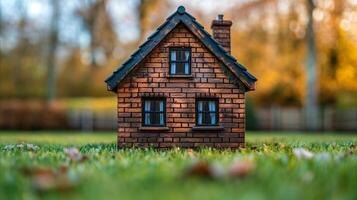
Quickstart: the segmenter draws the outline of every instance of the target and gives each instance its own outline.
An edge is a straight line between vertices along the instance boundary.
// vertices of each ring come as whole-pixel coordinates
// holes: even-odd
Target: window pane
[[[143,124],[146,125],[164,125],[165,117],[165,102],[164,100],[156,99],[152,99],[148,100],[145,100],[143,106]]]
[[[208,112],[209,111],[208,102],[207,101],[203,101],[203,110],[204,112]]]
[[[160,106],[159,111],[162,112],[164,111],[164,102],[163,101],[159,101]]]
[[[144,124],[146,125],[150,125],[151,123],[150,117],[150,113],[145,113],[145,117]]]
[[[145,106],[144,110],[146,111],[150,111],[150,101],[145,101],[145,105],[144,108]]]
[[[187,63],[189,61],[189,57],[190,53],[187,49],[185,52],[185,59],[184,59]]]
[[[164,125],[164,114],[162,113],[160,113],[160,120],[159,124],[162,125]]]
[[[170,52],[170,74],[185,75],[190,74],[190,60],[191,54],[189,49],[181,48],[183,49],[177,48],[179,49],[171,49]]]
[[[202,113],[198,113],[197,116],[198,117],[197,120],[199,125],[202,125],[203,121],[202,117],[203,119],[202,115],[204,115]]]
[[[216,123],[216,113],[210,113],[210,123],[211,125],[215,125]]]
[[[198,101],[198,105],[197,103],[198,107],[198,111],[201,112],[203,111],[203,102],[202,101]]]
[[[216,102],[214,101],[210,101],[208,102],[209,104],[209,111],[211,112],[215,112],[216,110]]]
[[[210,117],[209,113],[204,113],[204,123],[205,125],[209,125],[210,123]]]
[[[150,111],[155,111],[155,101],[150,101]]]
[[[185,71],[184,69],[185,73],[184,71],[185,74],[189,74],[189,63],[185,63]]]
[[[218,112],[217,114],[218,109],[217,105],[217,101],[213,100],[198,100],[197,103],[197,124],[200,125],[217,125],[218,123]]]
[[[152,117],[153,115],[152,120],[152,124],[156,124],[155,125],[159,124],[159,113],[152,113]]]
[[[176,63],[176,74],[185,74],[185,70],[184,67],[185,69],[184,64],[186,63]]]
[[[176,61],[176,51],[171,51],[170,60],[172,61]]]
[[[155,111],[153,112],[159,111],[159,104],[160,102],[156,100],[154,100],[152,106],[153,104],[152,110],[150,111]]]
[[[171,63],[170,70],[171,68],[171,74],[176,74],[176,63]]]
[[[181,61],[185,61],[184,56],[184,51],[183,50],[179,50],[178,49],[177,54],[178,59],[176,60]]]

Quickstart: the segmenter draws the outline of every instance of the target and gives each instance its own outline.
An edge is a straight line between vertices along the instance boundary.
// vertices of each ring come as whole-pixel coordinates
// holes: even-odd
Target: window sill
[[[178,75],[168,74],[167,77],[170,78],[193,78],[193,75],[192,74],[188,75]]]
[[[196,131],[221,131],[225,129],[221,126],[195,126],[191,128],[193,129],[191,130]]]
[[[143,126],[138,129],[141,131],[168,131],[169,129],[169,127],[151,127],[149,126],[145,127],[147,126]]]

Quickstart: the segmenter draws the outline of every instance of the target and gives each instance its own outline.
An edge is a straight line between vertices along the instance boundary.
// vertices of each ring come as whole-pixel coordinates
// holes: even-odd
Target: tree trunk
[[[317,99],[318,95],[318,83],[317,78],[316,57],[316,47],[314,31],[313,22],[313,12],[315,7],[313,1],[314,0],[307,0],[308,21],[306,33],[307,51],[306,69],[307,75],[307,92],[305,105],[306,115],[306,127],[309,131],[313,131],[319,129],[319,112]]]
[[[47,60],[48,72],[47,99],[48,103],[51,103],[54,99],[56,95],[56,52],[58,44],[58,33],[59,29],[58,25],[59,17],[59,1],[57,0],[53,0],[51,1],[52,5],[52,15],[50,28],[49,43],[48,56]]]

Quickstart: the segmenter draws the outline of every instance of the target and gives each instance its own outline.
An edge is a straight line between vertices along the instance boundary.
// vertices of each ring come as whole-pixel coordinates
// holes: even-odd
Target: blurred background
[[[0,0],[0,130],[46,130],[50,129],[91,131],[116,129],[116,94],[107,91],[104,81],[161,23],[182,4],[210,33],[210,23],[219,14],[225,14],[225,19],[233,20],[232,33],[232,54],[258,78],[257,90],[247,94],[247,125],[249,130],[280,130],[357,131],[357,0],[208,0],[204,1],[194,0],[179,1],[174,0],[12,0]]]

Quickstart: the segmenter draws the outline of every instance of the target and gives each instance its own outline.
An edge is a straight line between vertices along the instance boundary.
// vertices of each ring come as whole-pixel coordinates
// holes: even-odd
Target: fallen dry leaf
[[[228,171],[228,175],[231,177],[237,177],[241,178],[245,177],[250,174],[255,170],[255,164],[251,161],[235,161],[231,166]]]
[[[54,174],[54,171],[53,170],[49,168],[39,167],[24,167],[22,168],[21,169],[22,173],[26,176],[33,176],[45,174]]]
[[[213,173],[212,169],[208,163],[204,161],[196,161],[187,169],[186,174],[188,176],[205,177],[209,178],[213,177]]]
[[[68,166],[64,165],[62,165],[58,170],[54,170],[50,168],[40,167],[26,168],[22,168],[22,171],[25,175],[30,177],[32,181],[33,186],[37,191],[42,192],[57,190],[58,191],[69,191],[75,187],[76,183],[75,183],[69,179],[67,172],[68,172]]]
[[[37,175],[33,177],[33,185],[36,190],[41,191],[57,190],[62,191],[68,191],[74,188],[74,183],[70,181],[67,175],[63,174],[37,174]]]
[[[68,165],[61,165],[59,168],[59,173],[62,173],[63,174],[68,172]]]

